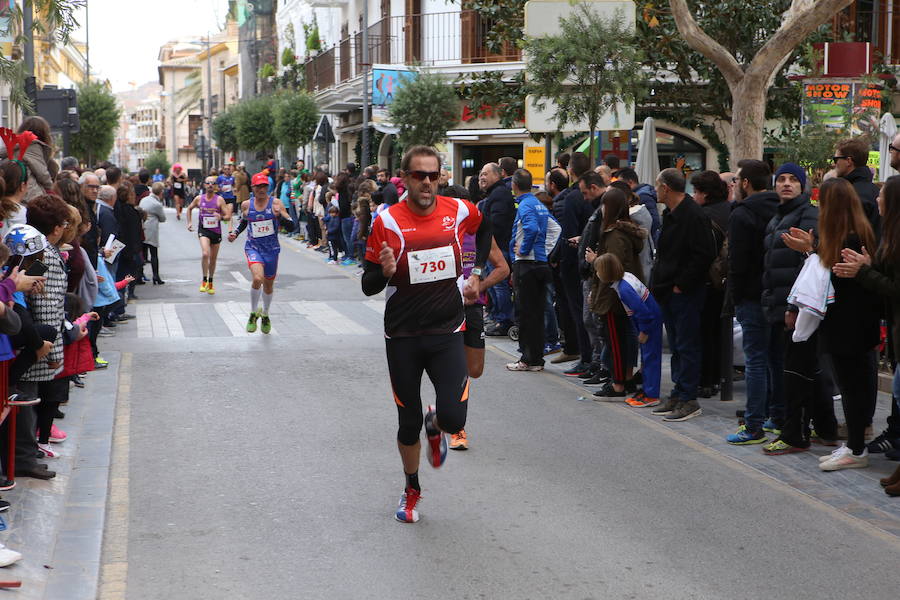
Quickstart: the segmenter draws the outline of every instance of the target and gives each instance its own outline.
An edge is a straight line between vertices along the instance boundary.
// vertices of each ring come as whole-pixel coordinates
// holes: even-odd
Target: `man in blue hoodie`
[[[519,340],[522,352],[519,361],[507,364],[507,369],[514,371],[542,371],[544,364],[543,354],[544,342],[544,314],[547,285],[552,281],[552,274],[548,264],[548,257],[555,247],[561,233],[561,228],[543,204],[531,193],[532,177],[530,171],[519,169],[512,174],[512,190],[518,200],[518,207],[513,226],[509,249],[513,264],[514,281],[519,312]]]

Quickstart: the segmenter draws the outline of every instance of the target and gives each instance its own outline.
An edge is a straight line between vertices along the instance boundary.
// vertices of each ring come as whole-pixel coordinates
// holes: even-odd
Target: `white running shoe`
[[[843,455],[847,453],[851,453],[851,450],[845,445],[847,444],[843,444],[829,453],[831,454],[818,457],[818,461],[821,463]]]
[[[819,464],[820,469],[824,471],[833,471],[852,468],[863,468],[868,467],[868,450],[864,450],[862,455],[854,455],[848,448],[847,452],[835,456]]]
[[[49,443],[47,444],[42,444],[38,443],[38,448],[41,453],[47,458],[57,458],[61,455],[51,447]]]
[[[22,558],[22,554],[16,551],[10,549],[0,544],[0,567],[5,567],[13,564],[18,561]]]

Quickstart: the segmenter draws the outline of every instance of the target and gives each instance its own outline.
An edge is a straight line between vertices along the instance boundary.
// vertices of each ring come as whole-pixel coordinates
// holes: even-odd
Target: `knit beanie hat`
[[[781,165],[775,173],[775,177],[776,181],[780,175],[785,173],[793,175],[798,179],[801,184],[801,190],[805,189],[807,177],[805,170],[795,163],[788,162]]]

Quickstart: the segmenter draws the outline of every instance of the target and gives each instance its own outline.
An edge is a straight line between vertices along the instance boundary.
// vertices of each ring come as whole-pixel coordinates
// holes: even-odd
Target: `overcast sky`
[[[159,47],[169,41],[198,39],[209,31],[216,34],[224,22],[227,11],[227,0],[88,0],[90,23],[90,56],[92,73],[111,81],[114,92],[129,90],[133,83],[138,85],[158,79],[157,68]],[[84,9],[78,17],[81,28],[74,37],[82,40],[86,38]]]

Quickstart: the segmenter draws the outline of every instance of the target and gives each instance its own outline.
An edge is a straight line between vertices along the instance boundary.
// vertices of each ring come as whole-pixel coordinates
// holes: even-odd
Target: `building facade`
[[[160,47],[158,72],[159,76],[159,84],[162,88],[159,115],[159,132],[169,160],[172,164],[179,163],[194,177],[200,177],[202,161],[197,151],[197,143],[203,129],[203,115],[199,101],[201,93],[201,66],[198,57],[202,50],[202,46],[198,44],[175,42],[170,42]]]

